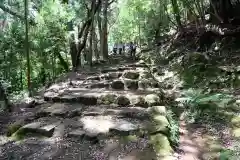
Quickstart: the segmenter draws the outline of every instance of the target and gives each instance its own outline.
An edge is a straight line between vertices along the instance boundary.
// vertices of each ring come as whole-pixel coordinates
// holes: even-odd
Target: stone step
[[[35,121],[30,123],[23,126],[19,129],[13,134],[13,137],[22,137],[29,134],[36,134],[40,136],[52,137],[55,127],[59,125],[62,122],[59,119],[55,118],[49,118],[43,117],[45,118],[41,118]]]
[[[139,121],[134,119],[126,118],[125,119],[121,118],[121,119],[111,116],[84,116],[84,117],[77,119],[83,124],[82,128],[75,129],[71,131],[67,134],[69,138],[70,137],[81,138],[86,138],[87,140],[97,138],[105,138],[114,136],[119,135],[117,136],[136,135],[141,135],[140,130],[146,128],[145,124],[143,121]]]
[[[149,116],[148,110],[147,108],[137,107],[120,107],[108,105],[87,106],[85,106],[77,104],[72,104],[64,103],[66,104],[60,103],[54,103],[52,104],[48,103],[50,104],[39,106],[38,110],[33,117],[37,118],[51,116],[55,116],[64,118],[68,117],[71,118],[81,116],[101,116],[99,115],[107,116],[109,115],[119,117],[125,117],[139,119],[146,120],[144,119],[149,119],[150,114]]]
[[[117,90],[105,89],[100,89],[74,88],[69,88],[64,90],[57,93],[55,92],[46,92],[44,95],[44,100],[46,101],[61,102],[77,102],[86,105],[90,105],[103,104],[107,101],[108,104],[115,103],[126,106],[131,105],[146,106],[146,104],[152,105],[154,100],[151,100],[152,102],[148,102],[149,100],[145,98],[151,96],[151,95],[155,97],[156,104],[153,105],[159,105],[161,101],[159,97],[160,92],[156,89],[141,90],[133,91],[127,90],[121,91]],[[156,92],[159,93],[159,94],[155,94]]]

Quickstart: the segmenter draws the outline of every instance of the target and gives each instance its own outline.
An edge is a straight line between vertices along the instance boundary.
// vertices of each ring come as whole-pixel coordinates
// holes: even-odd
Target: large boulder
[[[124,83],[126,88],[132,90],[137,90],[138,88],[138,81],[137,80],[125,79],[124,78]]]
[[[124,89],[124,83],[120,80],[116,80],[111,83],[111,87],[114,89],[120,89],[118,90],[123,89]]]
[[[130,100],[125,96],[121,96],[117,97],[116,103],[121,106],[125,106],[130,105]]]
[[[149,106],[153,106],[161,104],[160,103],[160,99],[158,95],[156,94],[150,94],[145,97],[145,101],[148,105]]]
[[[139,73],[135,71],[129,70],[127,72],[126,70],[123,74],[123,77],[128,79],[132,79],[135,80],[139,78]]]

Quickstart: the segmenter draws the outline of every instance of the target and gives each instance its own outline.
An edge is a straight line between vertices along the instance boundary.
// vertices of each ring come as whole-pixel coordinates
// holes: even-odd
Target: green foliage
[[[168,109],[167,114],[166,116],[169,122],[169,124],[170,134],[169,139],[171,143],[171,145],[176,147],[179,143],[179,124],[176,116],[170,109],[169,111]]]
[[[225,94],[217,93],[213,93],[200,89],[190,89],[185,91],[184,90],[182,97],[177,99],[177,100],[185,106],[187,110],[188,119],[190,123],[192,123],[199,118],[202,119],[200,118],[204,119],[204,114],[210,114],[208,115],[209,117],[207,118],[218,118],[220,119],[225,117],[221,116],[223,117],[214,117],[219,115],[217,113],[221,110],[225,110],[228,104],[228,103],[232,101],[233,97],[229,95]]]
[[[67,54],[68,54],[67,23],[74,17],[73,10],[72,11],[69,6],[60,3],[60,1],[44,0],[38,6],[38,11],[36,11],[35,17],[36,25],[30,25],[29,36],[30,50],[31,74],[32,88],[36,89],[42,86],[43,80],[45,77],[45,81],[51,81],[55,77],[60,74],[64,71],[62,63],[58,60],[58,53],[68,62],[70,58]],[[10,93],[17,92],[24,90],[27,86],[26,67],[26,56],[24,47],[25,47],[24,41],[25,37],[24,35],[25,30],[23,22],[16,21],[9,21],[9,27],[2,31],[0,35],[0,48],[1,52],[0,61],[0,75],[5,81],[9,81],[12,89]],[[42,68],[44,68],[44,72],[43,72]]]
[[[10,136],[15,133],[15,132],[19,130],[19,128],[20,128],[23,126],[17,123],[13,123],[15,124],[12,124],[8,127],[7,132],[7,136]]]

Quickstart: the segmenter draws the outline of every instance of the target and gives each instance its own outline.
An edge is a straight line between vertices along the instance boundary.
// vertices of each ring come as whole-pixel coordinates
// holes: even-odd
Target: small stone
[[[148,105],[148,106],[152,106],[157,105],[160,103],[160,99],[158,95],[154,94],[150,94],[146,96],[145,99],[145,100]]]
[[[233,127],[237,127],[240,128],[240,116],[234,116],[231,121]]]
[[[117,104],[121,106],[126,106],[130,104],[130,101],[127,97],[123,96],[119,96],[116,101],[117,101]]]
[[[120,134],[121,136],[126,135],[128,135],[132,133],[132,132],[136,132],[138,130],[138,126],[133,124],[129,122],[122,122],[124,123],[120,123],[116,125],[115,126],[115,127],[110,128],[110,132],[113,132],[115,134]]]
[[[88,77],[87,80],[100,80],[100,77],[98,76],[90,76],[92,77]]]
[[[123,74],[120,72],[109,72],[108,75],[109,79],[114,79],[118,78]]]
[[[124,79],[124,83],[126,88],[132,90],[137,90],[138,88],[138,81],[129,79]]]
[[[84,137],[85,133],[85,131],[81,129],[79,129],[69,132],[67,136],[71,138],[79,138],[80,139]]]
[[[240,128],[235,128],[234,130],[233,128],[232,135],[232,136],[236,138],[240,138]]]
[[[85,105],[96,105],[97,103],[97,101],[98,97],[94,95],[90,95],[84,94],[86,95],[82,95],[82,96],[78,98],[78,102],[79,102]]]
[[[147,107],[147,105],[144,98],[141,96],[131,96],[130,99],[132,105],[137,106],[143,107]]]
[[[126,71],[123,73],[123,77],[129,79],[135,80],[139,78],[139,73],[135,71]]]
[[[116,80],[112,82],[111,87],[114,89],[120,89],[118,90],[123,89],[124,89],[124,83],[120,80]]]

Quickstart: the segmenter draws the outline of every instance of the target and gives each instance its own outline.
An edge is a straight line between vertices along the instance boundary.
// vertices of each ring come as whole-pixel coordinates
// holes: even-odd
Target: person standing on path
[[[122,54],[123,46],[122,42],[120,42],[118,46],[119,54],[120,56]]]
[[[117,51],[118,47],[116,43],[114,43],[113,50],[113,54],[116,55],[117,53]]]
[[[130,42],[130,54],[132,59],[135,60],[136,52],[136,46],[137,48],[136,44],[135,44],[132,42]]]

